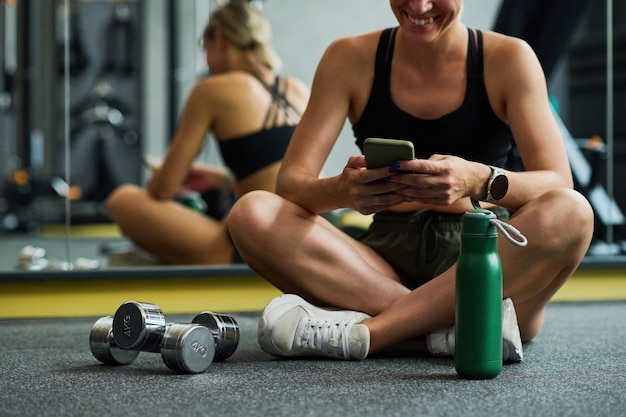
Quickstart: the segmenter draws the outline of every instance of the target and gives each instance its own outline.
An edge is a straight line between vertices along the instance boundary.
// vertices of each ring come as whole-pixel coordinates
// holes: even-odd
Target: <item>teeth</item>
[[[412,16],[408,15],[407,15],[410,22],[417,25],[427,25],[434,22],[434,18],[432,17],[425,19],[421,19],[413,18]]]

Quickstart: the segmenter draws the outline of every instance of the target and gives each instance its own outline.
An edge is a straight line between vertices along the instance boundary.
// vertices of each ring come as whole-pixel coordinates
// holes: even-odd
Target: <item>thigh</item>
[[[397,271],[390,262],[377,251],[366,243],[362,242],[360,238],[355,238],[342,231],[329,221],[321,216],[317,216],[315,220],[317,224],[325,229],[328,233],[333,235],[337,240],[342,242],[346,247],[346,251],[339,251],[339,255],[353,251],[358,255],[358,259],[365,261],[368,266],[375,269],[378,272],[397,282],[401,282],[400,276]]]
[[[156,255],[167,263],[205,263],[213,263],[212,258],[217,258],[220,262],[227,259],[227,254],[233,251],[224,224],[172,200],[157,200],[141,189],[126,188],[114,194],[108,205],[110,215],[113,221],[119,226],[123,233],[141,247]]]
[[[279,221],[284,234],[291,235],[301,229],[302,239],[308,239],[312,247],[316,246],[327,249],[326,254],[331,257],[333,263],[340,265],[346,270],[346,274],[352,275],[356,265],[374,269],[378,273],[400,283],[400,278],[388,261],[372,248],[339,229],[322,215],[314,214],[296,204],[276,196],[279,200],[280,207],[277,211],[280,215]],[[293,218],[296,223],[290,223]]]
[[[375,251],[341,231],[321,216],[310,212],[297,205],[274,194],[256,192],[244,195],[234,207],[228,218],[228,226],[243,257],[252,268],[282,291],[299,294],[314,303],[371,312],[379,311],[408,290],[399,283],[399,278],[391,266]]]

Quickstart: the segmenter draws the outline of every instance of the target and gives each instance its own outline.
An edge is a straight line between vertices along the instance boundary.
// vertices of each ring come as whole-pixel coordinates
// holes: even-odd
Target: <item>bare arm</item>
[[[388,191],[404,187],[397,184],[382,184],[373,187],[369,182],[383,177],[378,173],[365,171],[364,157],[360,155],[351,157],[340,174],[327,178],[320,178],[321,169],[335,143],[348,115],[355,118],[354,103],[359,92],[367,98],[372,81],[374,65],[374,51],[379,34],[360,37],[341,39],[330,45],[319,64],[314,80],[308,106],[293,136],[282,164],[277,183],[277,193],[311,211],[317,213],[345,207],[353,208],[363,213],[368,213],[389,207],[403,200],[401,196],[389,193],[378,202],[375,194],[380,193],[380,186]],[[377,206],[376,210],[372,209],[372,205]]]
[[[161,167],[154,172],[148,186],[149,193],[155,198],[164,199],[173,198],[178,193],[180,186],[184,181],[192,163],[202,145],[214,117],[209,92],[211,87],[209,80],[205,80],[194,87],[187,101],[181,117],[181,121]]]
[[[337,208],[336,196],[340,185],[336,177],[320,179],[321,169],[333,146],[347,117],[349,109],[350,92],[345,79],[345,73],[337,57],[346,47],[335,41],[328,49],[322,58],[316,72],[308,105],[295,131],[282,163],[277,182],[277,193],[313,212],[321,212]]]
[[[490,71],[496,71],[499,63],[510,76],[494,76],[496,90],[502,90],[502,108],[505,120],[509,123],[525,168],[525,172],[509,173],[509,192],[502,203],[512,209],[518,208],[527,202],[549,190],[557,188],[573,188],[572,175],[563,140],[549,105],[545,76],[534,53],[526,43],[518,40],[511,40],[512,45],[500,45],[507,51],[494,55],[498,61],[490,66]]]

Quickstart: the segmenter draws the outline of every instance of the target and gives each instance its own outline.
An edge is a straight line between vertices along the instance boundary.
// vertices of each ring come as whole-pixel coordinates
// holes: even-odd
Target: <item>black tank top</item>
[[[383,31],[377,48],[374,79],[367,105],[359,120],[352,126],[357,145],[363,153],[363,141],[369,137],[375,137],[410,140],[415,145],[416,158],[427,158],[436,153],[459,156],[465,159],[502,167],[507,167],[514,142],[510,128],[495,115],[488,100],[483,77],[483,49],[481,32],[477,31],[477,45],[474,39],[473,31],[469,29],[469,37],[467,59],[467,83],[464,101],[459,108],[439,118],[431,120],[419,119],[402,110],[393,102],[390,92],[390,79],[391,65],[397,28],[391,28]]]

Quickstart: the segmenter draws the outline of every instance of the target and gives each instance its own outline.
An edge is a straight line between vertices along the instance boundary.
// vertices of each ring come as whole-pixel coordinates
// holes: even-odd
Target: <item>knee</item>
[[[125,184],[116,188],[107,198],[105,202],[105,209],[108,215],[113,217],[122,210],[135,202],[139,197],[146,194],[145,190],[133,184]]]
[[[261,190],[257,190],[246,193],[238,199],[229,212],[226,222],[229,230],[233,236],[240,236],[251,235],[255,231],[266,228],[270,228],[278,211],[280,197],[273,193]]]
[[[540,229],[539,233],[542,237],[543,243],[549,247],[551,243],[558,248],[571,250],[576,247],[585,252],[590,243],[594,226],[594,215],[592,207],[586,198],[577,191],[569,189],[560,189],[550,191],[539,198],[538,203],[532,210],[529,220],[534,223],[534,226]]]
[[[594,212],[588,200],[580,193],[571,189],[564,189],[560,190],[556,190],[549,196],[553,199],[546,208],[552,212],[556,223],[568,233],[562,233],[566,236],[571,236],[574,240],[586,245],[590,242],[593,233],[594,223]]]

